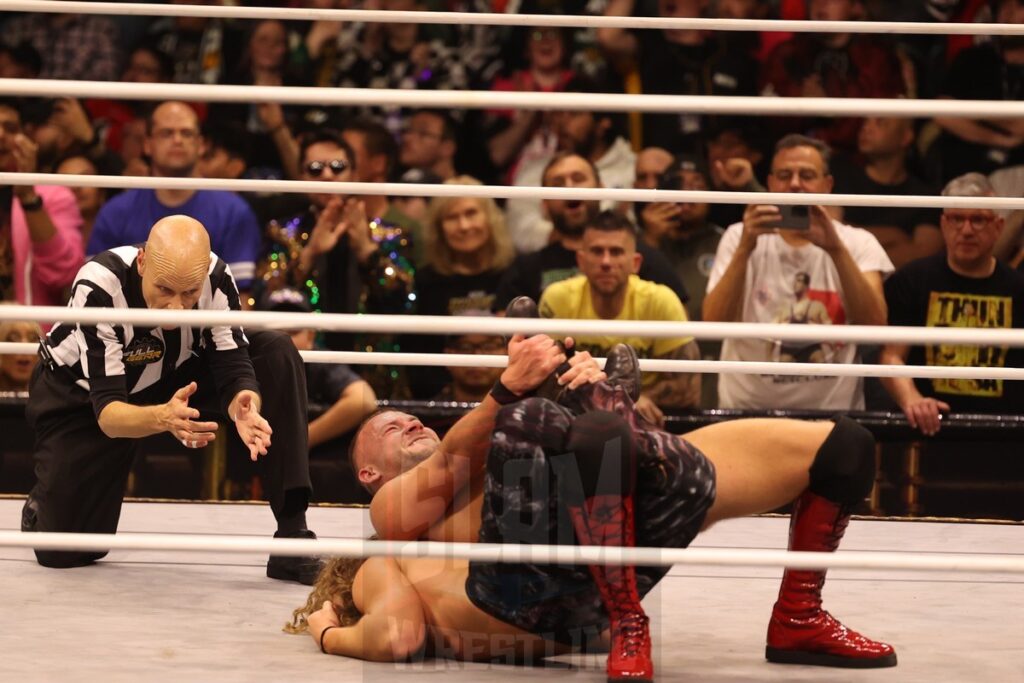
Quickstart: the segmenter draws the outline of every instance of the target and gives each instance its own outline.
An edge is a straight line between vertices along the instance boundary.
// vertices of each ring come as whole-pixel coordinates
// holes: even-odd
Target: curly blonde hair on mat
[[[352,592],[352,587],[357,573],[366,558],[333,558],[327,562],[321,571],[305,604],[294,610],[291,621],[283,626],[283,630],[288,633],[297,634],[306,632],[308,628],[307,617],[321,607],[325,601],[332,601],[342,626],[351,626],[358,622],[362,616],[355,604]]]

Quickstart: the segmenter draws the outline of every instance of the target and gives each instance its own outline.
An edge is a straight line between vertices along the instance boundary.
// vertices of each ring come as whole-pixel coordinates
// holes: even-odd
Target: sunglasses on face
[[[349,163],[343,159],[335,159],[328,162],[316,161],[311,162],[306,165],[305,170],[308,175],[315,178],[321,176],[325,168],[329,168],[333,175],[338,175],[349,168]]]

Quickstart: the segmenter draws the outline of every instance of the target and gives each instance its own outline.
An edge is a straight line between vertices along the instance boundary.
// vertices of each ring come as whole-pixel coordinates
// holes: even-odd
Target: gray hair
[[[942,196],[979,197],[994,196],[997,194],[994,188],[986,176],[977,172],[971,172],[952,179],[941,191]]]
[[[801,147],[810,147],[816,150],[821,157],[824,165],[825,174],[830,174],[830,161],[832,153],[831,148],[823,141],[800,134],[788,134],[780,139],[775,145],[774,154],[776,155],[785,150]]]

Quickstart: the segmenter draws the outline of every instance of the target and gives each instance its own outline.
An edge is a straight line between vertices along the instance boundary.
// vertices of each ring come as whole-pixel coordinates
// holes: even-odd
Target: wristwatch
[[[43,199],[40,195],[36,194],[34,199],[28,201],[24,200],[20,200],[21,207],[25,211],[37,211],[43,208]]]

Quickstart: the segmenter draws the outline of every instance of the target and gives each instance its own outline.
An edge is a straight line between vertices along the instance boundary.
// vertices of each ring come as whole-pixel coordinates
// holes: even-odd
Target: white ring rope
[[[471,25],[540,27],[615,28],[837,33],[860,33],[871,34],[890,33],[940,35],[1024,35],[1024,25],[989,23],[894,22],[742,19],[520,14],[332,9],[239,7],[188,5],[161,5],[138,3],[90,2],[56,2],[36,0],[5,0],[0,11],[59,12],[87,14],[295,20],[333,20],[345,22]]]
[[[639,366],[642,371],[652,372],[724,374],[757,374],[803,376],[892,377],[996,380],[1024,380],[1024,368],[934,366],[811,363],[656,359],[640,359]],[[299,351],[304,362],[330,364],[434,367],[472,367],[503,368],[508,366],[508,357],[504,355],[468,354],[394,353],[347,351],[313,351]],[[13,354],[34,355],[39,345],[30,343],[0,342],[0,355]],[[604,366],[606,358],[595,358],[599,365]]]
[[[136,83],[0,78],[0,93],[13,96],[95,98],[251,103],[264,102],[299,105],[588,111],[749,115],[754,116],[817,116],[836,117],[869,116],[931,118],[942,116],[989,119],[1024,116],[1024,102],[988,100],[850,98],[631,94],[610,93],[520,92],[457,90],[431,90]]]
[[[773,204],[889,207],[895,205],[905,208],[942,208],[1006,210],[1024,210],[1024,197],[966,197],[911,195],[905,196],[857,194],[784,193],[632,189],[441,184],[383,183],[237,179],[173,178],[159,177],[0,172],[0,185],[57,185],[67,187],[96,187],[130,189],[221,190],[237,192],[267,192],[430,197],[514,199],[599,200],[622,202],[708,203],[715,204]]]
[[[28,533],[17,531],[1,531],[0,547],[93,551],[118,550],[242,553],[305,556],[436,558],[508,563],[633,565],[639,566],[704,565],[782,567],[801,569],[847,569],[1011,573],[1024,573],[1024,557],[1013,555],[846,551],[826,553],[755,549],[730,549],[578,546],[465,543],[445,543],[421,541],[376,541],[357,539],[302,539],[260,538],[248,536],[128,533],[118,534]]]
[[[723,339],[757,339],[767,341],[825,342],[875,344],[946,344],[1024,347],[1024,329],[921,327],[850,325],[800,325],[764,323],[573,320],[553,318],[532,319],[479,316],[450,316],[227,311],[79,308],[52,306],[0,306],[0,320],[45,322],[58,321],[89,324],[110,323],[113,315],[118,324],[203,327],[230,326],[286,330],[309,328],[322,330],[386,334],[481,335],[545,334],[580,337],[613,335],[617,337]]]

